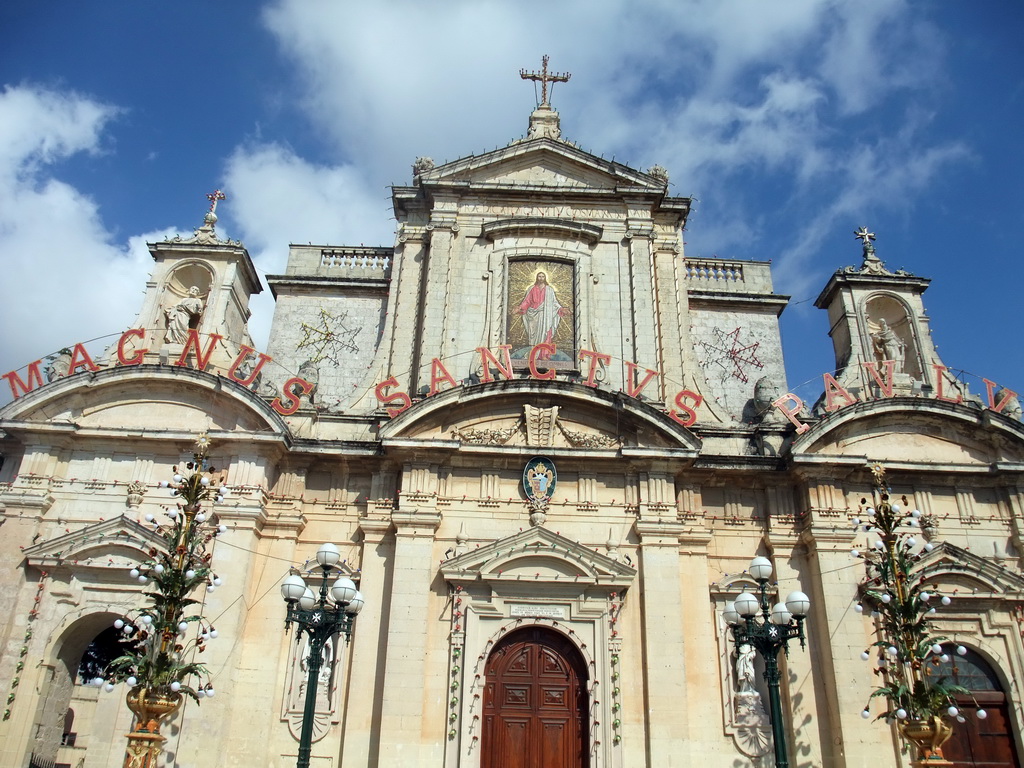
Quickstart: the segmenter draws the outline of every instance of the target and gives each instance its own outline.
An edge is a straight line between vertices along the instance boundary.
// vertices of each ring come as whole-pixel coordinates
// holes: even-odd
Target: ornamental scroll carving
[[[565,426],[559,418],[559,406],[539,407],[526,404],[523,408],[523,414],[513,425],[490,427],[453,427],[450,432],[453,438],[468,444],[489,445],[523,444],[534,447],[546,447],[562,445],[588,449],[607,449],[623,444],[622,436],[596,432],[585,432],[572,430]]]

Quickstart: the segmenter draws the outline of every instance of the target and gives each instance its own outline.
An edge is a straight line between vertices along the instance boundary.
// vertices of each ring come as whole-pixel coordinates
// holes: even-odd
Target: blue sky
[[[409,183],[412,160],[423,154],[440,161],[494,148],[522,135],[535,95],[517,70],[538,67],[542,52],[574,77],[553,94],[565,136],[590,150],[643,170],[656,163],[669,169],[673,193],[698,198],[685,239],[687,254],[773,260],[777,291],[793,296],[782,322],[789,386],[813,398],[833,360],[826,316],[812,302],[834,269],[861,261],[853,230],[864,224],[877,234],[877,253],[890,266],[934,279],[924,298],[944,363],[1024,392],[1019,295],[1024,276],[1024,148],[1024,5],[1018,2],[744,1],[387,2],[358,4],[323,0],[256,2],[57,1],[5,3],[0,10],[0,254],[6,271],[0,290],[0,371],[14,369],[75,341],[120,332],[134,321],[151,261],[143,243],[198,226],[211,189],[223,188],[229,197],[218,209],[221,234],[244,241],[262,274],[283,272],[288,242],[391,245],[394,228],[387,185]],[[254,303],[253,334],[263,347],[273,310],[268,291]]]

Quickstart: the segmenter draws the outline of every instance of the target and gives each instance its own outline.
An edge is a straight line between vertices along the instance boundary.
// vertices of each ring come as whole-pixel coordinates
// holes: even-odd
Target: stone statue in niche
[[[188,295],[171,307],[165,307],[164,311],[167,327],[164,340],[169,343],[185,343],[189,329],[198,327],[199,320],[204,309],[204,305],[198,286],[191,286],[188,291]]]
[[[755,649],[748,643],[744,643],[739,646],[735,663],[736,679],[739,691],[742,692],[754,691],[755,668],[754,670]]]
[[[871,333],[873,350],[878,361],[883,362],[890,360],[895,361],[894,372],[901,374],[904,370],[905,344],[899,337],[888,325],[886,319],[880,319],[877,324],[879,329]]]

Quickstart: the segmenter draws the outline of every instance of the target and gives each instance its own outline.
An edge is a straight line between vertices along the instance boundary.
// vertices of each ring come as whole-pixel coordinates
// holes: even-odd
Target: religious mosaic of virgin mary
[[[512,346],[511,356],[514,363],[525,365],[531,350],[536,344],[547,343],[555,346],[554,353],[541,352],[535,358],[539,368],[562,368],[575,366],[575,342],[573,309],[575,305],[575,297],[572,265],[549,261],[525,260],[510,262],[508,286],[507,343]]]

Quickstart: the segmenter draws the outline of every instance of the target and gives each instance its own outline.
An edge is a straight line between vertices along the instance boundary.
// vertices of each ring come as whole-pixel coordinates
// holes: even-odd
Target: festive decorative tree
[[[210,498],[222,502],[226,489],[207,460],[209,441],[205,434],[196,439],[192,460],[174,468],[172,482],[161,482],[179,502],[167,512],[168,522],[158,523],[151,513],[146,518],[164,538],[164,547],[150,550],[151,562],[133,568],[129,574],[143,584],[151,583],[145,606],[124,619],[119,619],[113,624],[124,633],[124,653],[107,666],[107,678],[94,681],[112,691],[116,682],[125,682],[130,687],[126,702],[135,715],[135,725],[129,736],[124,768],[154,768],[165,740],[160,734],[160,722],[180,708],[185,694],[197,701],[215,694],[205,666],[190,659],[203,652],[209,640],[217,637],[217,630],[202,616],[201,603],[191,596],[202,585],[210,592],[222,582],[211,570],[211,555],[206,547],[214,537],[226,531],[225,525],[214,527],[200,504]]]
[[[917,756],[912,765],[934,767],[953,764],[943,759],[941,746],[952,736],[954,720],[964,721],[954,700],[955,695],[968,693],[965,689],[952,683],[938,672],[941,665],[949,661],[948,638],[930,633],[929,617],[937,611],[936,604],[949,605],[952,597],[940,594],[936,586],[927,584],[920,574],[914,574],[914,565],[920,558],[914,533],[921,527],[922,513],[917,510],[907,512],[908,501],[904,496],[901,503],[891,503],[883,466],[876,464],[870,467],[874,479],[873,499],[861,499],[861,518],[853,520],[856,526],[878,537],[864,555],[854,548],[852,555],[866,559],[866,577],[859,587],[858,613],[868,608],[875,621],[876,674],[881,682],[870,696],[884,700],[886,709],[875,718],[896,723],[900,734],[915,745]],[[862,653],[862,660],[871,660],[870,648]],[[931,552],[933,545],[926,541],[922,550]],[[870,706],[861,713],[866,719],[871,716]],[[956,652],[963,656],[967,649],[959,645]],[[985,710],[978,710],[978,717],[985,718]]]

